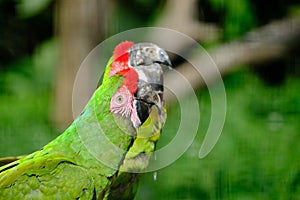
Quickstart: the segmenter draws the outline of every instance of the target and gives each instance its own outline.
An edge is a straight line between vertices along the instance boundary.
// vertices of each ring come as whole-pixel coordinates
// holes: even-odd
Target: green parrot
[[[116,46],[112,56],[107,64],[102,83],[96,90],[81,114],[62,134],[38,151],[26,156],[22,156],[20,159],[0,167],[0,200],[16,199],[29,200],[40,199],[133,199],[139,175],[147,166],[166,119],[166,111],[163,96],[163,68],[172,66],[170,60],[166,52],[155,44],[149,43],[134,43],[129,41],[125,41]]]

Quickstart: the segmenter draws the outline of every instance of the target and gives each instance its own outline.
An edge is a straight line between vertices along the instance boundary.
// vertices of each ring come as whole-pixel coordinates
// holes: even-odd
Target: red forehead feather
[[[115,47],[113,54],[114,58],[117,59],[124,54],[127,53],[127,52],[129,49],[130,48],[134,45],[134,43],[130,41],[126,41],[122,42]]]
[[[128,50],[135,44],[132,42],[128,41],[124,41],[115,47],[115,49],[113,53],[113,57],[114,59],[111,65],[110,73],[109,76],[111,76],[120,72],[124,70],[128,70],[129,66],[128,65],[129,55]]]
[[[124,41],[115,47],[113,54],[114,59],[111,65],[109,77],[115,74],[117,74],[121,75],[125,77],[124,83],[123,83],[132,94],[133,94],[137,91],[138,83],[138,75],[136,71],[128,66],[129,55],[128,50],[135,44],[132,42],[128,41]]]

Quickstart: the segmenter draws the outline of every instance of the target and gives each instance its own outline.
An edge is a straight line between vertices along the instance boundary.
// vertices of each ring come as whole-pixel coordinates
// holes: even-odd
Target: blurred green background
[[[210,97],[206,88],[198,88],[196,92],[199,102],[201,117],[198,133],[193,143],[180,159],[164,169],[144,174],[141,180],[136,199],[300,199],[300,63],[299,44],[292,53],[258,65],[240,66],[229,74],[224,75],[223,80],[226,88],[227,104],[227,115],[222,135],[211,153],[203,159],[199,159],[198,155],[210,118]],[[57,92],[68,83],[61,80],[61,75],[65,69],[61,61],[66,54],[62,47],[65,32],[63,22],[65,8],[69,9],[73,6],[81,6],[89,12],[90,6],[64,3],[69,1],[42,0],[38,1],[21,0],[17,1],[0,0],[0,138],[0,156],[15,156],[29,153],[40,148],[58,135],[68,125],[70,117],[66,119],[58,113],[65,112],[59,108],[66,106],[59,99],[72,99],[68,95],[58,98],[61,93]],[[239,38],[249,31],[267,24],[274,20],[296,15],[300,13],[300,3],[292,0],[276,0],[272,2],[241,0],[204,0],[195,2],[196,21],[214,24],[220,31],[218,39],[199,41],[208,49]],[[99,10],[107,13],[101,13],[101,20],[87,19],[100,23],[98,28],[89,24],[99,35],[89,35],[93,39],[89,47],[81,46],[87,50],[84,55],[101,41],[114,34],[131,28],[154,25],[166,13],[166,7],[173,1],[151,0],[93,1]],[[176,123],[181,114],[177,103],[168,106],[168,120],[157,148],[162,146],[172,139],[176,131]],[[67,17],[71,24],[73,19],[80,17],[80,13],[69,12]],[[179,59],[174,59],[175,67],[183,62]],[[76,63],[80,65],[84,57]],[[188,3],[182,0],[182,4]]]

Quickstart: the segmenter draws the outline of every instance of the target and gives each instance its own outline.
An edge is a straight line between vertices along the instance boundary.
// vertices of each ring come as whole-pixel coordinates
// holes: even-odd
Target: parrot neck
[[[101,168],[101,173],[107,175],[113,174],[120,166],[125,156],[125,154],[132,144],[135,131],[130,120],[119,119],[110,112],[110,101],[113,95],[116,93],[123,83],[124,79],[122,76],[118,75],[108,78],[106,71],[102,84],[95,92],[82,113],[71,125],[65,132],[43,148],[48,153],[53,155],[59,152],[60,156],[67,158],[78,165],[92,169],[97,169]]]
[[[95,92],[82,114],[74,123],[76,127],[76,131],[89,153],[104,163],[109,162],[113,165],[114,168],[118,168],[120,163],[129,147],[135,134],[135,130],[132,125],[130,118],[119,118],[119,115],[112,114],[110,110],[110,101],[115,93],[116,93],[124,82],[124,77],[117,75],[104,80],[102,84]],[[114,154],[118,151],[118,155]]]

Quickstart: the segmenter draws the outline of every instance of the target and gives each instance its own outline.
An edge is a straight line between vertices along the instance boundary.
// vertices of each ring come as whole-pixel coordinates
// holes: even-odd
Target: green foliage
[[[261,82],[249,71],[242,71],[226,77],[225,82],[227,98],[227,115],[225,125],[221,137],[212,152],[203,159],[198,159],[198,153],[210,119],[210,98],[207,91],[199,90],[197,94],[199,98],[201,113],[201,120],[198,134],[192,145],[184,155],[173,164],[157,172],[157,181],[153,177],[153,172],[146,174],[142,179],[136,199],[264,199],[288,199],[299,198],[300,192],[300,168],[299,159],[300,149],[298,144],[300,140],[300,100],[299,88],[300,80],[292,77],[282,86],[274,87],[267,87]],[[174,135],[174,128],[166,126],[159,142],[159,146],[167,144]],[[177,105],[169,107],[169,120],[174,120],[180,115]]]
[[[297,5],[293,5],[288,8],[288,13],[293,16],[300,15],[300,5],[299,4]]]
[[[119,0],[118,3],[115,8],[111,21],[115,23],[109,28],[110,28],[114,34],[130,29],[135,28],[147,26],[152,25],[150,24],[156,16],[160,13],[162,5],[164,1],[162,0],[129,0],[125,1],[123,0]]]
[[[247,31],[248,31],[254,26],[255,22],[255,16],[249,0],[209,0],[210,3],[213,8],[216,12],[224,13],[223,17],[224,39],[229,40],[238,37]]]
[[[53,132],[49,117],[50,105],[52,93],[50,92],[54,69],[55,69],[57,57],[56,45],[55,41],[48,41],[37,48],[36,52],[33,57],[28,57],[16,62],[10,66],[9,71],[0,74],[0,80],[1,84],[0,93],[0,108],[1,112],[0,119],[0,156],[6,156],[26,154],[38,149],[45,144],[56,135]]]
[[[17,3],[16,9],[20,17],[24,17],[24,18],[33,16],[40,13],[41,12],[53,1],[51,0],[19,0],[18,5]]]

